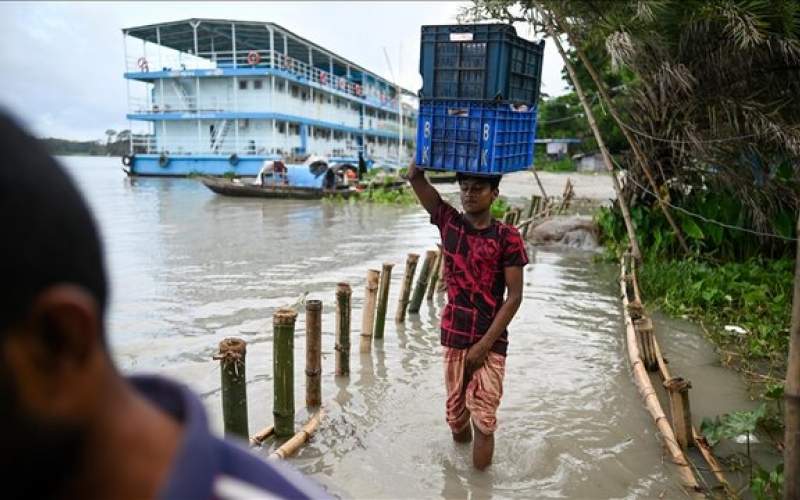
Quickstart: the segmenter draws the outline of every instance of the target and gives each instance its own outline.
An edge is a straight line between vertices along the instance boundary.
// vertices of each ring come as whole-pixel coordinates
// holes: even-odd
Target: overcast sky
[[[41,136],[75,139],[94,139],[103,137],[107,128],[119,130],[128,128],[123,48],[121,29],[128,27],[198,17],[274,22],[388,79],[390,74],[383,51],[386,46],[396,76],[404,87],[416,91],[422,86],[418,72],[420,26],[427,24],[455,24],[455,17],[464,2],[225,2],[0,2],[0,108],[8,109]],[[561,79],[562,60],[550,42],[546,46],[542,91],[554,96],[564,93],[565,84]],[[527,27],[517,25],[518,34],[529,39],[537,38]]]

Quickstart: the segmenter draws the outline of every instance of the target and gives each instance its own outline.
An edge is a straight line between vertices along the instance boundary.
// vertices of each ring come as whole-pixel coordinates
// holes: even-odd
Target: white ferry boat
[[[364,165],[402,166],[413,155],[416,126],[416,94],[274,23],[208,19],[190,19],[123,29],[129,107],[128,120],[146,124],[147,132],[131,134],[129,154],[122,158],[128,175],[156,176],[223,175],[256,176],[266,162],[280,160],[288,169],[288,184],[314,186],[321,181],[302,164],[309,155],[323,157],[328,163],[358,165],[361,155]]]

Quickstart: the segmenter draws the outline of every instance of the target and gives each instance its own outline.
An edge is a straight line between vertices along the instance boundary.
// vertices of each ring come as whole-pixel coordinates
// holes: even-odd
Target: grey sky
[[[125,117],[127,104],[121,28],[195,17],[272,21],[385,77],[390,78],[383,47],[388,51],[395,75],[404,87],[414,90],[421,88],[421,78],[418,73],[420,25],[455,23],[455,16],[464,2],[221,2],[0,2],[0,106],[8,109],[27,124],[37,135],[75,139],[94,139],[103,137],[107,128],[121,130],[129,126]],[[562,95],[565,86],[560,74],[563,63],[551,43],[546,45],[542,91],[552,95]],[[519,35],[534,39],[528,27],[517,25]]]

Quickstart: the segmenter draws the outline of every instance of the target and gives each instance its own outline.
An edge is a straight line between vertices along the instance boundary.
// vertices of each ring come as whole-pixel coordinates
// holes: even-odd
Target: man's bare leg
[[[471,442],[472,438],[471,426],[469,422],[462,431],[458,432],[452,432],[454,442],[464,443]]]
[[[476,469],[483,470],[491,464],[494,450],[494,434],[484,434],[475,426],[475,440],[473,444],[473,464]]]

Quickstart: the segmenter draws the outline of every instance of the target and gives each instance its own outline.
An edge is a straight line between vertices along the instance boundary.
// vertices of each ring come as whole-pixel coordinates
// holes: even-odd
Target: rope
[[[636,134],[657,141],[676,144],[693,144],[698,143],[705,144],[737,141],[740,140],[755,137],[759,134],[750,134],[739,136],[716,139],[698,140],[693,141],[663,138],[654,136],[640,130],[636,129],[620,120],[619,122],[623,127]]]
[[[728,229],[740,231],[764,237],[769,237],[791,242],[795,242],[799,239],[792,237],[788,237],[772,233],[768,233],[728,224],[712,219],[706,217],[702,215],[688,210],[673,204],[662,198],[662,202],[675,210],[708,223],[714,224]],[[638,182],[631,176],[627,176],[627,178],[645,192],[657,198],[661,198],[659,196]],[[619,169],[624,170],[624,169],[612,156],[612,161]]]

